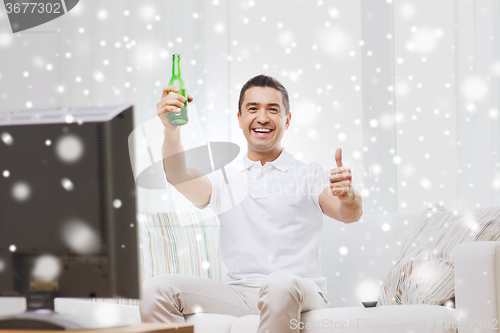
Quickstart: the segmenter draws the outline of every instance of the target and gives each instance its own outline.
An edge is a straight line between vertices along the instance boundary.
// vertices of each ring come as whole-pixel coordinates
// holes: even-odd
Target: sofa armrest
[[[480,241],[460,244],[453,250],[455,265],[455,303],[460,325],[460,333],[485,332],[498,332],[500,315],[499,313],[500,305],[500,290],[497,286],[500,282],[500,242],[492,241]]]

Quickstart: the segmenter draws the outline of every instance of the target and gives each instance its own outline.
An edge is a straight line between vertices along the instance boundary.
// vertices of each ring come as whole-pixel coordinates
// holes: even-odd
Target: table
[[[0,330],[0,333],[31,333],[35,332],[48,333],[59,333],[63,332],[74,333],[175,333],[193,333],[193,325],[177,324],[147,323],[142,323],[140,324],[134,324],[127,326],[112,328],[103,329],[81,330],[62,331],[58,330],[38,330],[40,331],[32,330]]]

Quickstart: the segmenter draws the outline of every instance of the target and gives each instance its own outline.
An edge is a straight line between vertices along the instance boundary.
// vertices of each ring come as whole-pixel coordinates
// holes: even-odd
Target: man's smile
[[[256,134],[254,135],[261,136],[265,136],[270,134],[273,130],[273,129],[265,127],[256,127],[251,130]]]

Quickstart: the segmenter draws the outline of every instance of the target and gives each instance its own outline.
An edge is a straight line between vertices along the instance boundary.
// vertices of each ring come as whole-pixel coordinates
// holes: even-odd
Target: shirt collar
[[[276,160],[266,163],[266,165],[269,164],[273,166],[277,169],[283,172],[287,172],[288,169],[291,165],[293,161],[293,156],[289,153],[283,148],[282,152]],[[240,171],[244,171],[249,169],[255,163],[260,163],[260,161],[254,161],[250,160],[247,156],[248,152],[244,154],[242,161],[236,165]]]

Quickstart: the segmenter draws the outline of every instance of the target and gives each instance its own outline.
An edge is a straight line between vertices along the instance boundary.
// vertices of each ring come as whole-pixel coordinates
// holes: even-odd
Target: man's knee
[[[259,298],[263,299],[262,298],[269,295],[271,299],[282,299],[293,298],[299,301],[300,295],[299,284],[296,276],[290,273],[285,272],[281,271],[277,271],[267,276],[262,285],[260,291]]]
[[[177,291],[177,283],[182,281],[180,275],[170,274],[161,274],[147,279],[141,286],[141,298],[148,298],[160,294],[169,295],[174,295]]]
[[[186,276],[174,274],[163,274],[147,279],[141,286],[141,293],[139,303],[139,310],[142,322],[183,322],[184,318],[181,312],[181,307],[179,297],[183,289],[183,284]]]
[[[155,303],[159,300],[172,302],[180,292],[178,286],[181,281],[182,283],[182,276],[174,274],[163,274],[147,279],[141,286],[141,292],[139,304],[139,308],[141,312],[151,310],[155,307]]]

